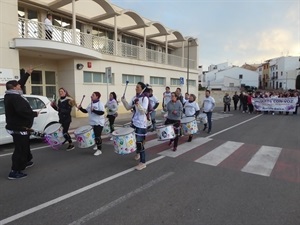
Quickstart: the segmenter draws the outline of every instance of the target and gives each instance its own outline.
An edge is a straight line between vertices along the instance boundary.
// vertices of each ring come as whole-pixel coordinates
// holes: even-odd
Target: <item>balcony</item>
[[[174,66],[176,67],[187,68],[187,59],[175,55],[167,54],[166,53],[148,49],[134,45],[127,44],[122,42],[116,42],[110,39],[76,31],[73,36],[73,29],[68,29],[56,26],[53,26],[52,40],[47,41],[56,42],[70,44],[88,49],[99,52],[105,55],[111,55],[145,61],[161,64]],[[45,35],[45,24],[37,21],[19,18],[18,23],[18,32],[19,38],[30,39],[35,39],[46,40]],[[190,69],[197,69],[197,61],[189,59],[189,65]]]

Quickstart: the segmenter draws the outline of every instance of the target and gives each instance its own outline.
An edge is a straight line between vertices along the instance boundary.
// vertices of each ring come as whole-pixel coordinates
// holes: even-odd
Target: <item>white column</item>
[[[117,15],[115,15],[114,18],[114,55],[118,55],[118,43],[117,38],[118,38],[117,23]]]
[[[75,0],[72,0],[72,29],[73,27],[72,42],[74,44],[76,44],[76,19],[75,4]]]
[[[165,47],[165,52],[166,50],[165,55],[165,64],[168,64],[168,39],[166,34],[165,39],[165,44],[166,42]]]
[[[185,41],[183,41],[182,44],[182,55],[181,66],[184,67],[184,49],[185,51],[184,46]]]
[[[146,40],[147,42],[146,37],[146,27],[144,27],[144,42],[143,47],[144,55],[143,53],[144,57],[143,57],[145,61],[147,60],[146,51]]]

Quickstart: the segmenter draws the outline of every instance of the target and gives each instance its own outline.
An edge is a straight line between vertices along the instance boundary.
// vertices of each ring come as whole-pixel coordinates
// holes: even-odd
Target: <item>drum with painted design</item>
[[[74,133],[79,148],[87,148],[92,146],[95,145],[95,137],[94,132],[92,126],[88,125],[86,126],[80,127],[75,130]]]
[[[198,127],[196,119],[193,117],[186,117],[181,119],[182,130],[184,135],[188,135],[197,133],[198,129]]]
[[[206,113],[200,113],[198,117],[200,121],[200,123],[205,124],[207,123],[207,117]]]
[[[106,120],[104,124],[104,125],[102,133],[105,134],[110,134],[111,130],[110,128],[110,124],[108,120]]]
[[[167,140],[175,138],[175,134],[173,125],[171,124],[169,125],[165,125],[157,127],[156,129],[158,140],[164,141],[162,140]]]
[[[56,123],[47,127],[44,131],[45,136],[44,136],[48,144],[52,146],[53,147],[58,146],[65,142],[65,139],[63,135],[63,128],[61,124],[60,123]]]
[[[131,153],[136,151],[136,141],[135,132],[133,128],[127,127],[129,128],[120,128],[112,133],[113,140],[115,152],[118,154],[123,155]]]

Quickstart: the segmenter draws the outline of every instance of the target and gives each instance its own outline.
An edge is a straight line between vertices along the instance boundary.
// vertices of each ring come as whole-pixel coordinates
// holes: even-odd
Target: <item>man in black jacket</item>
[[[32,155],[30,149],[30,131],[33,124],[34,117],[38,117],[38,113],[32,110],[29,103],[26,98],[23,97],[23,93],[20,85],[24,85],[27,79],[19,81],[13,80],[6,82],[6,90],[4,98],[5,111],[6,121],[7,125],[6,126],[7,132],[12,135],[15,147],[12,157],[12,164],[11,171],[8,176],[8,179],[16,179],[23,178],[27,176],[27,174],[23,173],[22,170],[33,165],[32,159]],[[28,72],[28,78],[30,74]]]

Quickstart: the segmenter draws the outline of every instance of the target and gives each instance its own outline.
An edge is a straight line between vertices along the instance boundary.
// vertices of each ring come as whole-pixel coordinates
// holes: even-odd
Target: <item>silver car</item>
[[[39,113],[38,117],[34,117],[33,129],[37,131],[43,132],[46,127],[50,125],[59,121],[58,112],[52,108],[51,103],[51,102],[47,97],[38,95],[24,95],[27,99],[31,107],[34,111],[38,111]],[[8,134],[5,128],[6,124],[5,113],[4,99],[4,95],[3,95],[1,96],[0,97],[0,145],[10,143],[14,142],[13,141],[12,136]]]

